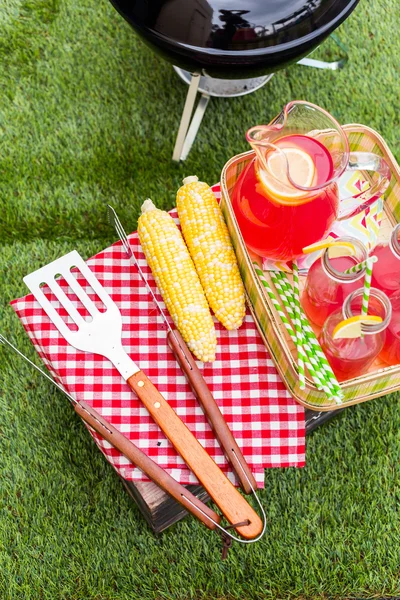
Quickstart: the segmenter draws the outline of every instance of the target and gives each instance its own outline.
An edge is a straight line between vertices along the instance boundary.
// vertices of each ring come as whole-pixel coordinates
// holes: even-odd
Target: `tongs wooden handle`
[[[147,475],[150,479],[181,504],[190,512],[211,529],[215,529],[220,522],[220,516],[180,484],[136,446],[93,408],[83,401],[79,402],[51,377],[41,369],[0,333],[0,344],[4,344],[11,349],[45,378],[61,391],[69,400],[77,414],[98,433]]]
[[[209,423],[223,451],[226,458],[231,465],[245,493],[250,494],[252,490],[257,490],[257,483],[224,417],[191,353],[178,330],[168,331],[167,338],[169,345],[186,376],[194,394],[198,400]]]
[[[263,529],[263,522],[254,510],[246,500],[228,479],[188,428],[157,389],[141,370],[131,376],[127,381],[132,390],[136,393],[153,418],[174,446],[187,465],[191,469],[212,499],[236,531],[247,540],[253,539],[260,535]]]
[[[85,402],[81,401],[74,404],[74,409],[80,417],[151,479],[155,483],[201,521],[211,530],[217,528],[214,522],[219,523],[221,517],[200,500],[186,488],[178,482],[142,451],[138,448],[108,421],[104,419],[101,415]]]

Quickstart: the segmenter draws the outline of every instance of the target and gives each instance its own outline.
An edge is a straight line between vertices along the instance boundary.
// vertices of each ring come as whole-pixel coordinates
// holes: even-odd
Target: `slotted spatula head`
[[[95,353],[105,356],[113,363],[126,380],[141,369],[130,359],[124,350],[121,343],[122,321],[119,309],[77,251],[73,251],[24,277],[24,282],[53,323],[69,344],[82,351]],[[75,324],[74,328],[69,327],[45,294],[42,289],[43,284],[47,285]],[[78,311],[57,280],[60,276],[65,279],[73,293],[91,316],[85,318]],[[104,305],[105,311],[101,313],[76,278],[81,274]]]

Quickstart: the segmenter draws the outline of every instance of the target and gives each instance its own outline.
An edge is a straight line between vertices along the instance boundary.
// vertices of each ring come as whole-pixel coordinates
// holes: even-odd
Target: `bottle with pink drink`
[[[400,290],[400,223],[393,230],[389,242],[378,244],[371,253],[371,256],[376,256],[378,259],[374,266],[372,277],[372,285],[377,288],[383,291],[390,297],[396,292]]]
[[[342,307],[345,299],[354,291],[363,287],[365,272],[365,268],[354,272],[346,272],[359,263],[365,261],[368,255],[366,247],[357,238],[347,237],[336,239],[333,243],[328,244],[322,256],[315,261],[309,270],[301,300],[302,307],[310,321],[317,325],[322,327],[328,316]],[[346,245],[353,250],[352,255],[336,255],[332,258],[332,251],[342,246],[346,249]]]
[[[386,330],[386,337],[383,349],[380,354],[380,358],[387,364],[392,366],[393,365],[400,364],[400,288],[398,291],[393,293],[390,297],[390,301],[392,306],[392,316],[389,324]]]
[[[381,352],[385,343],[386,332],[391,319],[392,309],[389,299],[383,291],[370,287],[368,315],[363,317],[361,312],[364,290],[360,289],[355,291],[346,298],[344,305],[329,316],[324,325],[319,337],[321,347],[337,378],[341,382],[365,374],[375,359]],[[355,334],[353,328],[357,329]]]

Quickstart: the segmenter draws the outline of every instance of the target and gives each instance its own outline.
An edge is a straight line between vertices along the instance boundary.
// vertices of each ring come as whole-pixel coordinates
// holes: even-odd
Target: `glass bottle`
[[[400,289],[400,223],[393,230],[390,239],[388,243],[379,243],[370,254],[375,255],[379,260],[374,264],[372,276],[372,285],[377,288],[385,292],[389,297],[394,293]]]
[[[309,270],[301,300],[302,306],[309,320],[319,326],[323,325],[329,315],[337,309],[341,308],[346,297],[355,290],[363,287],[365,269],[355,273],[345,273],[344,271],[365,260],[368,255],[367,250],[363,243],[356,238],[344,237],[335,241],[351,242],[357,251],[354,257],[347,257],[329,258],[329,247],[325,250],[322,256],[315,261]]]
[[[337,310],[328,317],[322,329],[319,339],[320,344],[338,380],[342,381],[365,374],[376,358],[381,352],[385,342],[385,333],[391,319],[392,307],[389,299],[382,291],[371,287],[369,302],[368,314],[382,317],[382,323],[362,325],[362,336],[355,338],[332,339],[333,331],[340,321],[350,318],[361,313],[363,289],[358,289],[347,297],[342,308]]]
[[[380,354],[380,358],[389,365],[400,364],[400,289],[389,297],[392,307],[392,316],[389,324],[386,330],[385,344]]]

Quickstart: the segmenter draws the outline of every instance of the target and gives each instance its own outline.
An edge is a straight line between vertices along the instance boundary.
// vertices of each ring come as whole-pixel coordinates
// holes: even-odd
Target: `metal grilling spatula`
[[[123,454],[155,483],[211,529],[215,529],[220,521],[220,516],[211,509],[187,489],[173,478],[110,423],[105,419],[94,409],[84,401],[79,402],[2,335],[0,333],[0,344],[4,344],[32,366],[44,377],[65,394],[73,406],[78,415],[99,434]]]
[[[126,353],[121,343],[122,325],[122,317],[117,306],[76,250],[58,259],[25,277],[24,281],[47,315],[69,344],[82,351],[100,354],[110,360],[142,402],[152,417],[196,476],[228,521],[245,540],[252,540],[262,534],[264,529],[262,520],[223,473],[164,398],[147,377]],[[43,292],[42,287],[43,283],[48,286],[75,324],[75,330],[69,327]],[[64,278],[73,292],[90,315],[89,319],[83,318],[56,280],[60,275]],[[77,269],[104,305],[105,311],[100,313],[73,273]]]
[[[108,205],[110,219],[121,241],[126,254],[136,266],[138,272],[160,313],[168,329],[167,336],[168,343],[187,379],[223,451],[226,458],[230,463],[238,478],[245,493],[251,494],[257,488],[257,484],[252,473],[209,388],[188,347],[177,329],[172,329],[146,278],[143,273],[133,252],[126,234],[114,209]]]

